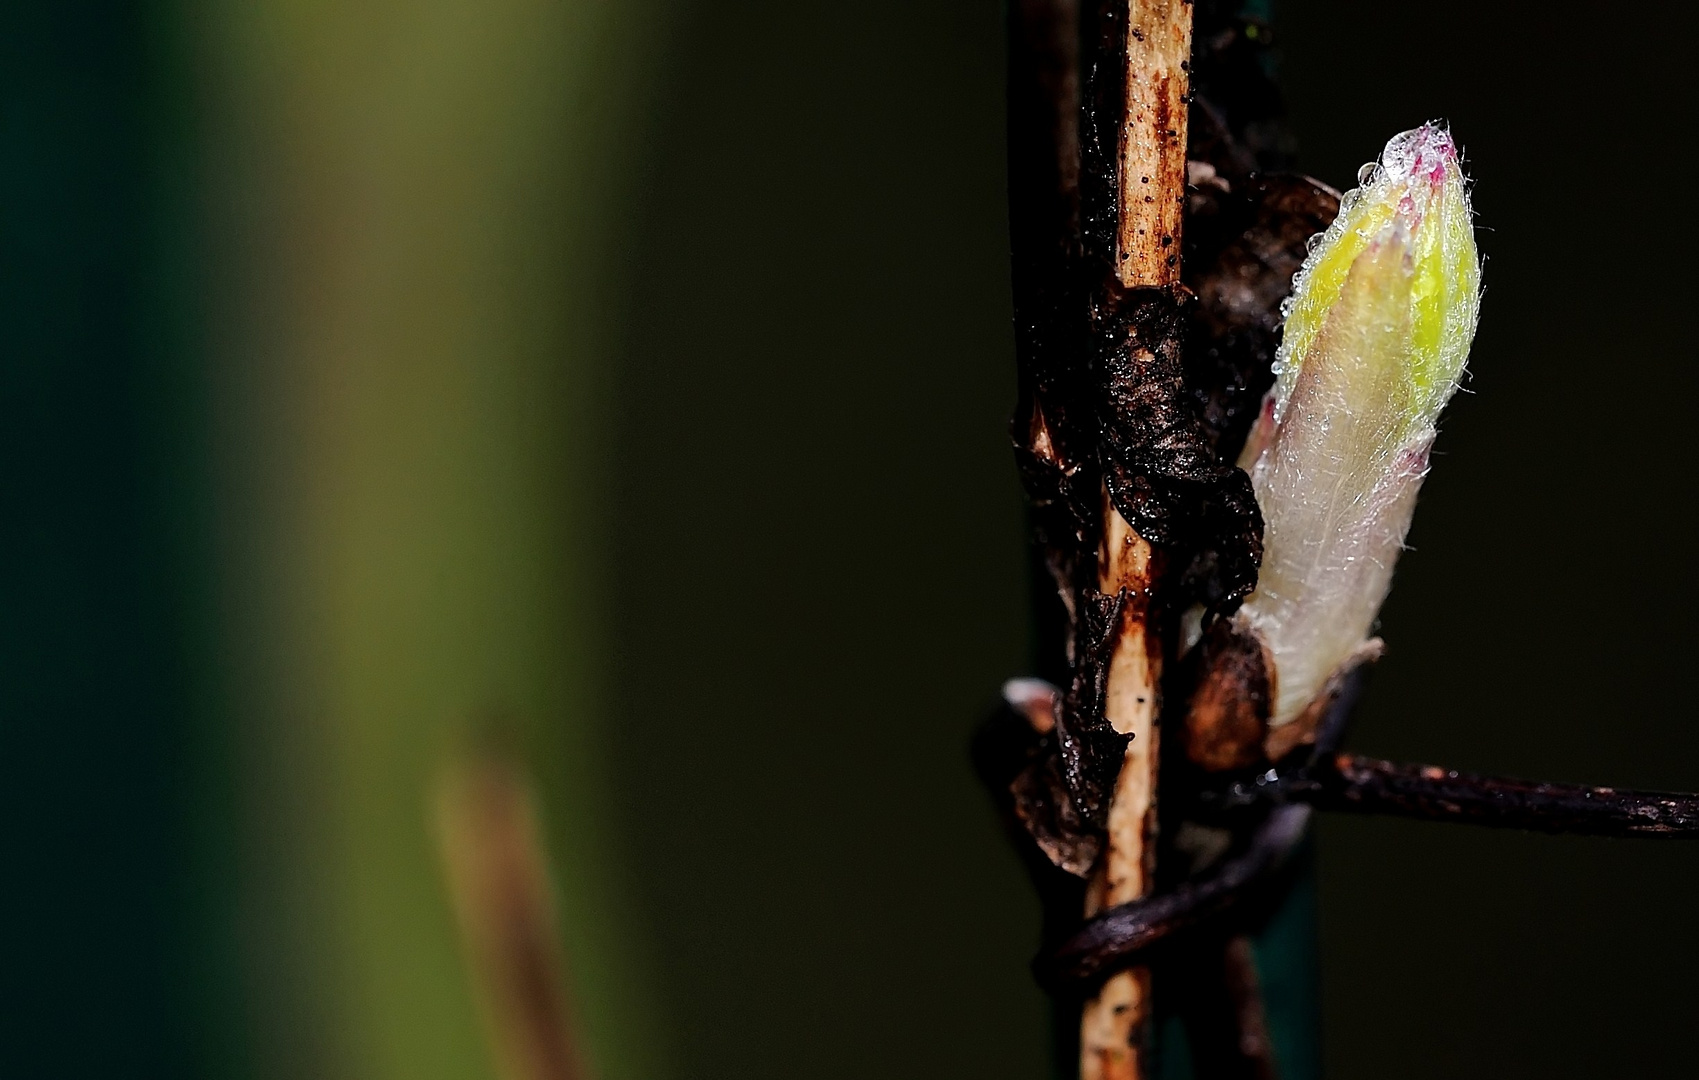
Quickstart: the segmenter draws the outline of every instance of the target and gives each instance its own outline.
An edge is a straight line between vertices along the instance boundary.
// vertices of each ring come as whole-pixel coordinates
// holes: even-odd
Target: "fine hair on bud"
[[[1440,413],[1458,386],[1475,331],[1480,297],[1480,268],[1466,183],[1455,144],[1444,125],[1431,123],[1391,138],[1377,163],[1365,166],[1333,225],[1315,240],[1282,311],[1285,321],[1272,387],[1238,464],[1249,473],[1265,521],[1264,556],[1256,590],[1243,606],[1243,617],[1265,640],[1275,663],[1276,691],[1271,720],[1276,727],[1297,718],[1369,636],[1408,532]]]

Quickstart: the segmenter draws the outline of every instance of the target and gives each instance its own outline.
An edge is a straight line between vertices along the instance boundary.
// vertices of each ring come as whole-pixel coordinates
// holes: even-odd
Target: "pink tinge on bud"
[[[1458,156],[1456,147],[1447,129],[1437,123],[1428,123],[1390,141],[1382,154],[1383,177],[1405,189],[1397,204],[1400,215],[1413,227],[1420,226],[1428,196],[1418,188],[1424,180],[1430,191],[1441,187],[1455,168]]]
[[[1420,130],[1429,135],[1425,141],[1419,141],[1416,151],[1415,164],[1416,175],[1424,175],[1435,184],[1443,182],[1449,165],[1456,160],[1456,148],[1449,135],[1444,129],[1428,126]]]
[[[1433,439],[1430,437],[1400,451],[1394,463],[1392,473],[1402,477],[1424,477],[1428,472]]]
[[[1392,179],[1425,179],[1436,185],[1444,182],[1449,168],[1457,159],[1457,150],[1448,130],[1438,122],[1430,122],[1389,143],[1383,156],[1383,166]]]

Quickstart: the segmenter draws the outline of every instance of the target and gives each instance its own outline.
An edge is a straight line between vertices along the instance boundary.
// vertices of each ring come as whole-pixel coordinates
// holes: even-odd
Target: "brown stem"
[[[1190,0],[1132,0],[1127,6],[1125,124],[1120,143],[1118,179],[1119,208],[1116,239],[1118,277],[1125,287],[1170,285],[1180,280],[1180,239],[1185,192],[1192,12]]]
[[[1136,900],[1148,892],[1153,870],[1153,847],[1149,837],[1154,828],[1158,754],[1156,721],[1162,652],[1151,622],[1148,602],[1153,576],[1153,548],[1111,507],[1107,508],[1103,547],[1099,554],[1100,590],[1111,596],[1124,590],[1129,598],[1108,667],[1105,716],[1117,732],[1130,735],[1109,808],[1106,850],[1099,866],[1099,876],[1088,893],[1086,914]],[[1134,1080],[1143,1075],[1141,1049],[1150,1014],[1150,975],[1147,969],[1130,969],[1110,978],[1084,1006],[1081,1023],[1081,1080]]]
[[[1183,0],[1106,0],[1096,12],[1094,62],[1083,170],[1094,183],[1092,215],[1084,238],[1100,263],[1108,256],[1113,288],[1162,287],[1180,280],[1180,227],[1185,195],[1187,104],[1192,22],[1191,5]],[[1098,568],[1099,589],[1110,596],[1123,592],[1129,599],[1109,662],[1104,715],[1117,732],[1132,735],[1111,800],[1101,888],[1093,888],[1087,913],[1144,897],[1150,884],[1157,760],[1155,717],[1162,648],[1152,624],[1149,604],[1155,563],[1151,546],[1106,499]],[[1112,976],[1084,1006],[1081,1022],[1081,1080],[1135,1080],[1147,1074],[1143,1060],[1150,1017],[1150,977],[1147,969],[1131,969]]]

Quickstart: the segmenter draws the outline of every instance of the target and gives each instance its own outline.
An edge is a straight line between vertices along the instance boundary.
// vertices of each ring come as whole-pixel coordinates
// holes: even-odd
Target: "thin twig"
[[[1434,821],[1450,821],[1554,833],[1625,837],[1699,837],[1699,794],[1637,791],[1483,776],[1427,765],[1404,764],[1340,753],[1300,773],[1276,781],[1280,798],[1310,804],[1319,809],[1396,815]]]
[[[1100,46],[1093,72],[1094,124],[1084,140],[1085,173],[1099,181],[1113,177],[1113,225],[1098,201],[1095,230],[1088,227],[1086,239],[1105,255],[1120,289],[1169,286],[1180,280],[1180,221],[1184,207],[1188,86],[1192,22],[1191,5],[1183,0],[1109,0],[1099,8],[1095,31]],[[1104,715],[1117,732],[1131,735],[1110,805],[1102,890],[1093,890],[1091,908],[1126,904],[1149,890],[1156,787],[1158,686],[1163,650],[1151,621],[1150,600],[1155,568],[1153,548],[1106,498],[1097,585],[1105,595],[1127,597],[1109,664]],[[1113,975],[1084,1006],[1081,1023],[1081,1080],[1137,1080],[1147,1074],[1142,1057],[1150,1015],[1149,970],[1133,969]],[[1103,155],[1113,152],[1113,166],[1104,169]]]
[[[1156,717],[1162,652],[1150,620],[1149,599],[1153,578],[1153,549],[1106,500],[1105,536],[1099,562],[1100,590],[1111,596],[1123,591],[1129,597],[1109,665],[1105,716],[1117,732],[1131,735],[1109,807],[1107,843],[1098,880],[1088,894],[1087,916],[1110,906],[1125,904],[1146,895],[1152,879],[1154,847],[1149,841],[1154,825],[1158,757]],[[1081,1080],[1135,1080],[1144,1075],[1139,1054],[1150,1012],[1151,977],[1146,969],[1130,969],[1110,978],[1083,1008],[1081,1024]]]
[[[1277,803],[1241,854],[1227,859],[1205,876],[1169,891],[1106,910],[1033,966],[1042,984],[1059,989],[1088,987],[1131,965],[1150,948],[1226,917],[1277,875],[1301,839],[1312,809],[1389,814],[1431,821],[1456,822],[1559,834],[1699,840],[1699,794],[1636,791],[1481,776],[1431,766],[1402,764],[1348,754],[1325,755],[1314,764],[1200,795],[1202,805],[1220,811]]]

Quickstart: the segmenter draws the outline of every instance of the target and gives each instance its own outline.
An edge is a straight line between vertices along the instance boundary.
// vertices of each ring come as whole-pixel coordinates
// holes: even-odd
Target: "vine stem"
[[[1699,793],[1643,791],[1477,775],[1432,765],[1396,763],[1352,754],[1328,753],[1311,764],[1204,792],[1202,804],[1220,812],[1272,805],[1267,818],[1251,833],[1243,850],[1223,860],[1207,874],[1169,890],[1103,911],[1034,963],[1040,984],[1065,993],[1096,984],[1155,946],[1218,921],[1244,903],[1279,887],[1279,877],[1303,838],[1313,810],[1395,815],[1417,820],[1539,831],[1549,834],[1625,838],[1699,839]],[[1230,924],[1215,927],[1217,933],[1237,929]]]
[[[1170,286],[1179,280],[1181,215],[1184,207],[1192,8],[1187,0],[1109,0],[1118,10],[1103,24],[1124,37],[1124,101],[1116,157],[1114,273],[1123,288]],[[1099,589],[1127,597],[1108,669],[1105,716],[1117,732],[1132,735],[1110,804],[1107,846],[1098,879],[1088,894],[1086,915],[1144,897],[1151,887],[1158,756],[1156,721],[1163,649],[1149,604],[1157,564],[1151,545],[1105,500],[1103,537],[1098,564]],[[1112,976],[1084,1006],[1081,1019],[1081,1080],[1142,1080],[1149,1075],[1144,1049],[1149,1041],[1151,987],[1149,968],[1133,968]]]

